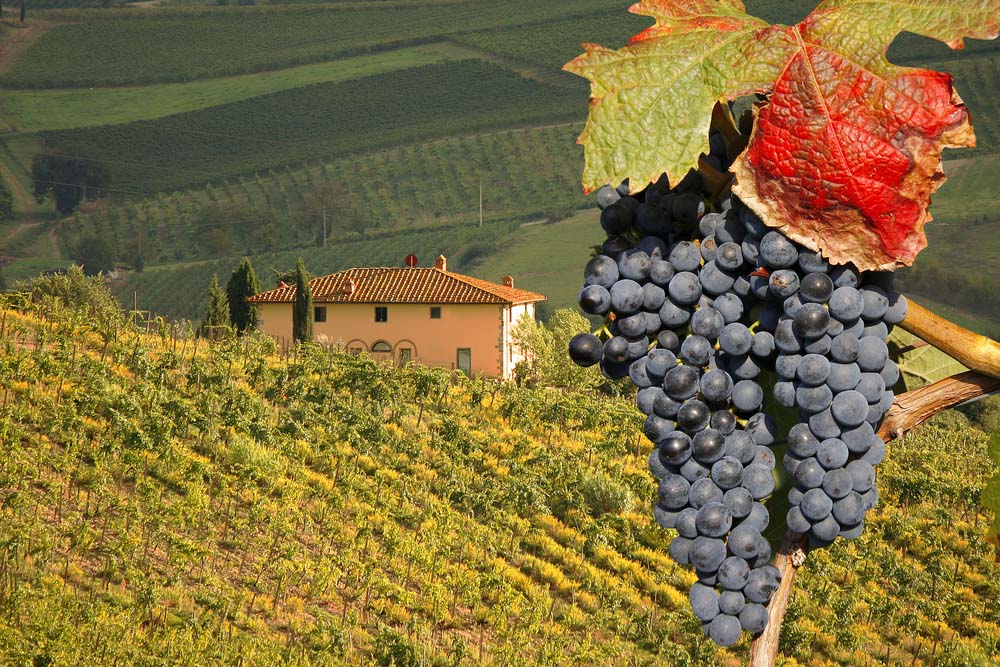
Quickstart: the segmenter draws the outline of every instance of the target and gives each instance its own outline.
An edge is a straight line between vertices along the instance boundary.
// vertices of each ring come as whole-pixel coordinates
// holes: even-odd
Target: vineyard
[[[67,230],[62,239],[70,250],[85,236],[104,235],[120,253],[120,260],[131,264],[141,255],[147,264],[216,257],[227,254],[265,251],[314,245],[322,241],[324,206],[327,216],[330,242],[360,238],[360,232],[408,234],[409,230],[441,225],[478,224],[479,185],[483,186],[484,222],[534,219],[570,210],[587,204],[575,185],[574,162],[579,151],[572,141],[580,126],[570,124],[445,139],[294,168],[276,168],[247,177],[238,177],[201,189],[127,202],[78,216],[78,224]],[[206,210],[220,214],[214,219],[206,220]],[[280,234],[273,233],[280,219]]]
[[[107,86],[176,82],[278,69],[407,45],[436,41],[452,33],[549,21],[554,18],[592,14],[617,7],[611,0],[581,0],[570,5],[513,0],[502,5],[479,1],[458,3],[388,6],[376,3],[338,7],[336,3],[307,6],[273,6],[215,9],[207,7],[146,12],[126,10],[104,10],[52,13],[51,18],[67,21],[47,31],[21,61],[0,78],[0,86],[11,88],[45,88]]]
[[[426,138],[465,134],[477,129],[579,119],[571,104],[575,92],[529,80],[496,66],[474,61],[462,61],[381,74],[349,82],[315,85],[152,121],[40,134],[49,151],[101,160],[109,166],[115,189],[141,195],[254,172],[273,166],[403,144]],[[491,95],[483,95],[478,88],[488,81]]]
[[[2,522],[0,526],[0,647],[10,663],[101,665],[158,659],[179,664],[325,664],[738,665],[746,661],[747,642],[724,651],[703,638],[683,593],[695,575],[669,561],[665,548],[674,532],[657,528],[645,509],[657,490],[646,469],[647,449],[630,399],[470,381],[418,367],[393,369],[308,346],[278,358],[269,340],[255,337],[206,345],[171,332],[140,333],[104,318],[52,305],[0,312]],[[878,480],[883,499],[862,539],[814,555],[803,573],[785,625],[782,650],[799,665],[897,665],[901,667],[986,667],[1000,660],[1000,571],[982,534],[989,519],[978,508],[978,492],[995,469],[985,455],[985,433],[950,413],[893,445]]]

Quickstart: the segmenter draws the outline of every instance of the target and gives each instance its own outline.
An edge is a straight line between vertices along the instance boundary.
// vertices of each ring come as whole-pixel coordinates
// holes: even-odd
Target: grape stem
[[[1000,343],[965,329],[935,314],[910,300],[906,319],[901,323],[901,327],[973,369],[898,396],[879,427],[879,434],[887,441],[900,437],[936,413],[972,399],[1000,390]],[[773,667],[778,653],[781,628],[798,568],[805,562],[809,542],[803,534],[788,532],[779,548],[775,563],[781,574],[780,584],[768,607],[768,625],[762,634],[755,639],[751,647],[749,667]]]

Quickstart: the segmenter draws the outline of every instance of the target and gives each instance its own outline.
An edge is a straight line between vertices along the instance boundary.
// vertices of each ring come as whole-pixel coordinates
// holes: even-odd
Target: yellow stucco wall
[[[493,377],[510,377],[514,365],[521,357],[511,352],[510,331],[517,318],[534,314],[534,304],[510,306],[469,304],[465,305],[441,304],[441,319],[430,319],[431,304],[329,304],[315,303],[315,307],[326,307],[326,322],[314,323],[315,342],[341,345],[347,350],[359,347],[379,358],[399,359],[399,350],[410,347],[412,361],[451,369],[457,368],[457,352],[459,348],[471,348],[472,374]],[[258,304],[259,328],[282,342],[292,342],[292,305],[288,303],[272,304]],[[380,341],[387,343],[393,350],[388,354],[371,353],[373,346]],[[376,305],[388,308],[387,322],[375,322]]]

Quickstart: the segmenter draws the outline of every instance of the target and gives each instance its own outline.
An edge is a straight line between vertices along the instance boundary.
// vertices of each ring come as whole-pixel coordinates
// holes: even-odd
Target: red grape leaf
[[[799,45],[776,81],[768,103],[759,106],[751,144],[732,167],[737,181],[732,190],[769,225],[781,228],[788,236],[824,254],[833,263],[852,262],[863,270],[891,270],[911,263],[927,243],[922,227],[929,221],[930,195],[945,181],[939,160],[943,147],[972,147],[976,143],[966,108],[953,89],[950,75],[928,70],[893,66],[884,57],[894,36],[905,30],[938,39],[961,49],[963,35],[992,39],[1000,30],[1000,0],[898,0],[891,2],[836,0],[823,3],[790,33]]]
[[[629,46],[616,50],[585,43],[585,53],[567,64],[564,68],[591,80],[591,100],[589,120],[579,139],[585,150],[584,189],[588,192],[608,182],[616,184],[628,177],[632,190],[636,192],[665,172],[673,183],[697,166],[699,154],[708,151],[708,132],[714,103],[721,98],[732,98],[758,90],[767,90],[797,45],[781,30],[745,13],[741,0],[642,0],[629,11],[656,18],[656,24],[630,40]]]

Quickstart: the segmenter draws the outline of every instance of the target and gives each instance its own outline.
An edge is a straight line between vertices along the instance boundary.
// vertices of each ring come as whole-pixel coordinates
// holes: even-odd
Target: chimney
[[[447,261],[445,255],[439,255],[435,262],[435,268],[436,268],[442,271],[447,272]]]
[[[514,288],[514,280],[512,276],[508,275],[503,277],[503,285],[506,287]]]
[[[284,289],[290,286],[284,281],[279,279],[277,287],[280,289]]]
[[[352,295],[355,292],[356,286],[352,278],[348,278],[344,284],[342,288],[343,293],[348,296]]]

